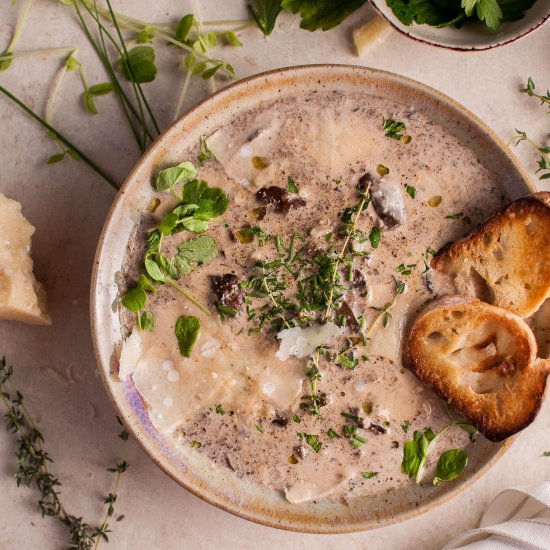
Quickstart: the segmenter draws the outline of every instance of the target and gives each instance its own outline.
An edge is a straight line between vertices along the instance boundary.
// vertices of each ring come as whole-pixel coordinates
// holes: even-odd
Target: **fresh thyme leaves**
[[[406,283],[395,279],[395,294],[393,300],[380,309],[378,314],[373,320],[363,336],[368,339],[373,333],[379,322],[382,322],[383,327],[387,327],[391,320],[391,314],[390,312],[397,302],[400,295],[405,293],[407,289]]]
[[[417,192],[416,188],[408,184],[405,184],[405,189],[407,194],[413,199],[415,199],[417,194]]]
[[[140,45],[133,48],[123,54],[119,62],[119,70],[126,80],[138,84],[152,82],[155,78],[157,71],[154,61],[155,57],[154,49],[149,46]]]
[[[435,486],[439,485],[442,481],[449,481],[459,476],[465,468],[468,462],[468,455],[464,450],[456,449],[452,449],[442,453],[439,458],[437,463],[435,476],[433,480],[433,485]]]
[[[405,131],[406,127],[404,123],[393,119],[389,119],[383,118],[383,128],[385,137],[388,137],[397,140],[401,140],[403,137],[403,132]]]
[[[340,353],[337,358],[339,364],[343,367],[350,370],[354,370],[358,363],[358,360],[348,356],[349,352],[349,351],[344,353]]]
[[[166,191],[172,189],[173,186],[180,183],[187,183],[193,180],[196,176],[197,172],[193,164],[189,161],[185,161],[177,165],[178,166],[169,167],[160,171],[156,180],[155,186],[158,191]]]
[[[537,143],[528,136],[527,132],[516,129],[516,135],[511,138],[510,142],[517,146],[520,142],[526,142],[534,148],[540,155],[538,162],[538,170],[534,173],[541,173],[538,179],[550,179],[550,146],[547,146]],[[550,114],[550,90],[547,90],[546,95],[538,94],[533,79],[529,76],[526,86],[521,89],[521,92],[525,93],[529,96],[539,99],[542,106],[547,106],[549,110],[546,112]]]
[[[309,434],[304,434],[306,433],[302,434],[302,435],[308,445],[310,445],[314,451],[314,452],[318,453],[320,450],[322,446],[322,444],[319,440],[317,435]]]
[[[197,341],[200,334],[200,320],[196,317],[182,315],[177,321],[175,327],[175,334],[177,339],[180,352],[182,356],[189,358]]]
[[[361,472],[362,477],[366,479],[371,479],[377,475],[378,475],[378,472],[368,471],[363,471],[365,472]]]
[[[252,5],[247,6],[249,12],[258,27],[265,36],[269,36],[272,32],[275,26],[276,20],[282,9],[281,4],[281,0],[252,0]]]
[[[213,152],[208,148],[206,140],[206,136],[200,136],[200,152],[197,157],[197,161],[201,163],[201,164],[207,160],[217,160]]]
[[[215,412],[218,414],[224,415],[225,414],[225,410],[223,408],[221,404],[217,404],[215,408]]]
[[[302,399],[309,400],[310,403],[309,410],[312,415],[320,416],[321,413],[320,408],[323,404],[323,396],[318,391],[317,382],[321,380],[322,376],[319,369],[319,360],[320,354],[317,349],[311,360],[311,365],[306,372],[311,384],[311,394],[303,396]]]
[[[327,436],[331,439],[337,438],[341,438],[341,437],[333,428],[329,428],[329,429],[327,432]]]
[[[464,217],[464,215],[461,211],[460,213],[457,213],[445,216],[446,219],[460,219]]]
[[[291,193],[295,194],[298,193],[298,187],[296,183],[291,176],[288,176],[288,192]]]
[[[369,234],[369,240],[371,245],[374,249],[378,248],[380,241],[381,234],[380,229],[379,227],[375,226],[374,226],[371,230]]]
[[[293,422],[298,423],[302,422],[301,421],[300,417],[298,415],[294,414],[292,417]]]
[[[116,474],[113,487],[103,501],[107,506],[102,523],[95,528],[84,522],[83,518],[69,513],[65,507],[59,489],[62,483],[48,470],[52,459],[44,448],[44,439],[24,404],[21,392],[14,387],[11,380],[14,371],[13,367],[8,365],[3,357],[0,361],[0,397],[6,409],[5,417],[7,430],[17,438],[18,450],[16,454],[19,464],[14,476],[17,486],[35,487],[39,492],[38,508],[42,516],[48,516],[56,518],[68,528],[70,548],[81,550],[97,550],[101,540],[108,541],[108,533],[110,533],[110,521],[114,513],[121,476],[128,468],[128,463],[122,458],[114,468],[107,469]],[[119,436],[125,442],[128,438],[128,434],[124,429]]]
[[[404,276],[410,276],[412,272],[412,269],[416,267],[416,264],[405,264],[401,263],[396,269],[397,272]]]

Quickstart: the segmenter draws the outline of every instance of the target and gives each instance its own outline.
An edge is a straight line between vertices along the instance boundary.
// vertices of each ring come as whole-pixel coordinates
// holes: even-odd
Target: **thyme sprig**
[[[526,131],[516,129],[516,134],[511,139],[509,143],[513,143],[516,147],[520,142],[527,142],[541,155],[537,162],[539,167],[535,173],[542,172],[538,179],[550,179],[550,146],[539,144],[529,137]],[[533,79],[529,76],[526,86],[521,89],[521,92],[526,93],[528,96],[536,98],[540,100],[540,104],[549,108],[547,114],[550,114],[550,90],[547,90],[546,95],[538,94],[536,91],[536,87]]]
[[[14,476],[17,486],[35,487],[40,495],[37,504],[42,517],[48,516],[56,518],[67,527],[69,534],[69,550],[96,550],[102,541],[109,542],[110,522],[115,512],[115,507],[121,476],[128,468],[127,460],[121,459],[114,467],[107,470],[116,474],[112,490],[103,501],[107,506],[102,523],[97,527],[92,527],[81,518],[68,512],[62,500],[59,488],[62,484],[50,471],[48,465],[54,461],[44,448],[44,438],[24,403],[23,395],[13,384],[11,380],[14,371],[13,366],[8,366],[4,356],[0,361],[0,396],[5,408],[6,429],[17,438],[18,449],[16,455],[19,463]],[[128,438],[128,434],[124,429],[119,436],[125,442]],[[123,516],[117,516],[116,521],[122,520]]]

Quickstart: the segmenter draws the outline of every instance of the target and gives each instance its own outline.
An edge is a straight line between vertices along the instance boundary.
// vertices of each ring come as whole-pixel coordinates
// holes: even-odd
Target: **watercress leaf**
[[[150,46],[137,46],[123,54],[119,62],[119,70],[125,79],[135,83],[145,83],[153,81],[156,75],[157,69],[154,62],[155,58],[154,49]]]
[[[163,235],[170,235],[173,231],[180,220],[180,216],[173,210],[164,215],[160,223],[159,228]]]
[[[153,259],[149,257],[145,257],[144,263],[145,269],[147,273],[154,281],[163,282],[165,281],[166,277],[158,263]]]
[[[127,309],[133,312],[137,312],[141,310],[145,305],[147,297],[145,291],[138,286],[131,289],[126,292],[121,301],[123,306]]]
[[[185,183],[194,179],[197,173],[193,164],[189,161],[185,161],[176,166],[167,168],[160,171],[157,177],[156,184],[156,189],[160,191],[165,191],[170,189],[175,185],[179,183]],[[185,201],[189,203],[193,201]]]
[[[176,30],[175,36],[178,41],[184,43],[187,41],[190,31],[193,26],[194,22],[195,22],[193,14],[188,14],[183,16],[178,23]]]
[[[98,111],[96,106],[95,103],[93,95],[88,91],[83,92],[83,99],[85,108],[92,114],[98,114]]]
[[[236,47],[242,47],[243,45],[234,32],[230,31],[228,31],[224,33],[223,32],[222,36],[228,43]]]
[[[0,60],[0,72],[2,72],[8,70],[11,66],[14,60],[10,59],[2,59],[4,60]],[[0,57],[5,57],[12,56],[12,52],[6,50],[0,54]]]
[[[408,441],[404,444],[404,448],[403,457],[401,465],[401,471],[410,477],[414,477],[418,472],[422,460],[424,456],[421,447],[420,442],[422,435],[419,431],[415,431],[412,439]]]
[[[79,69],[81,66],[81,64],[74,56],[72,52],[67,58],[65,62],[66,67],[68,71],[73,71]]]
[[[153,331],[155,327],[155,318],[153,313],[149,311],[148,311],[141,313],[140,321],[140,325],[142,330],[149,331]]]
[[[333,28],[338,25],[352,13],[365,4],[367,0],[341,0],[337,2],[333,0],[282,0],[281,5],[284,9],[288,10],[294,13],[300,12],[302,20],[300,26],[303,29],[314,31],[320,28],[325,31]]]
[[[194,218],[190,217],[182,220],[182,224],[184,228],[188,229],[190,231],[197,233],[201,233],[207,230],[209,226],[207,222]]]
[[[253,0],[253,5],[248,5],[247,7],[250,14],[255,23],[265,36],[267,36],[271,34],[275,26],[276,20],[280,12],[282,11],[281,0]]]
[[[61,161],[65,158],[65,153],[57,153],[59,154],[55,154],[49,157],[47,161],[47,164],[53,164],[57,163]]]
[[[147,292],[154,292],[155,288],[150,280],[144,274],[140,274],[138,281],[138,286]]]
[[[201,76],[204,80],[207,80],[213,77],[216,73],[222,66],[224,64],[220,63],[219,63],[204,71]]]
[[[191,263],[202,264],[215,258],[218,254],[218,248],[213,238],[206,235],[202,235],[183,242],[178,245],[178,257]]]
[[[175,327],[175,333],[178,343],[178,345],[181,355],[188,358],[191,354],[200,334],[200,320],[196,317],[182,315],[177,321]]]
[[[194,180],[185,184],[183,191],[183,201],[187,203],[194,204],[198,206],[197,210],[193,214],[194,218],[205,221],[223,214],[227,208],[228,202],[228,197],[220,188],[210,188],[204,180]]]
[[[144,28],[139,34],[137,38],[137,42],[141,44],[144,43],[149,43],[153,41],[155,34],[155,30],[153,26],[148,25],[144,27]]]
[[[210,32],[205,32],[199,37],[202,41],[205,48],[206,49],[212,48],[216,46],[218,41],[216,32],[208,31]]]
[[[191,273],[194,269],[192,264],[185,258],[179,256],[175,256],[174,260],[174,265],[175,267],[181,275],[186,275]]]
[[[437,485],[442,481],[449,481],[459,476],[465,468],[468,462],[468,455],[464,450],[458,449],[452,449],[442,453],[437,463],[435,476],[432,484]]]
[[[184,59],[183,63],[183,67],[187,72],[192,70],[195,64],[196,59],[196,55],[193,53],[189,53]]]
[[[109,82],[103,82],[105,83],[100,83],[90,87],[88,90],[88,92],[95,96],[101,95],[105,95],[111,93],[113,90],[113,85]]]
[[[196,64],[195,64],[192,71],[194,75],[197,75],[202,73],[206,68],[207,67],[206,62],[201,62]]]

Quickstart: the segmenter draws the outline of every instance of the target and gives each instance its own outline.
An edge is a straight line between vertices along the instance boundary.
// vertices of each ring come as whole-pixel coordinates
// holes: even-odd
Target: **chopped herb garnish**
[[[404,123],[393,119],[389,119],[383,118],[383,128],[385,137],[387,137],[398,140],[402,139],[403,135],[403,131],[407,128]]]
[[[317,435],[309,434],[304,434],[304,437],[307,444],[311,446],[313,450],[317,453],[319,452],[322,446],[322,443],[318,440],[318,436]]]
[[[190,444],[190,447],[193,448],[198,448],[202,447],[202,443],[198,441],[194,440],[192,440]]]
[[[293,193],[294,194],[298,193],[298,188],[296,183],[291,176],[288,176],[288,189],[289,193]]]
[[[255,426],[258,431],[263,434],[264,432],[264,428],[260,424],[256,424],[256,426]]]
[[[216,304],[216,306],[219,312],[221,317],[223,318],[226,316],[235,317],[237,314],[237,310],[223,304]]]
[[[445,216],[446,219],[459,219],[463,218],[464,214],[461,212],[459,213],[457,213]]]
[[[356,359],[351,358],[345,353],[340,353],[338,356],[338,361],[340,365],[347,369],[352,370],[357,366],[358,362]]]
[[[201,164],[207,160],[217,160],[214,154],[208,147],[206,141],[206,136],[200,136],[200,153],[197,157],[197,159]]]
[[[430,207],[437,207],[441,204],[442,200],[442,197],[438,195],[430,198],[429,198],[427,202]]]
[[[329,429],[327,432],[328,437],[331,439],[335,438],[339,438],[341,437],[333,428],[329,428]]]
[[[550,457],[550,451],[545,451],[542,456],[545,457]]]
[[[366,479],[370,479],[378,475],[378,472],[368,471],[363,471],[365,472],[361,472],[362,477],[363,477]]]
[[[370,243],[373,248],[377,248],[379,246],[381,233],[379,227],[376,226],[371,229],[369,236]]]
[[[359,422],[360,418],[356,415],[344,412],[341,412],[340,415],[345,418],[358,422]]]
[[[402,422],[401,426],[405,434],[406,433],[407,433],[410,426],[410,424],[409,420],[406,420]]]
[[[296,423],[300,423],[301,421],[300,417],[297,415],[295,414],[292,416],[292,420]]]
[[[224,415],[225,414],[225,410],[223,408],[221,404],[217,404],[215,408],[215,412],[218,414]]]
[[[404,276],[408,276],[412,274],[412,269],[416,267],[416,264],[405,264],[401,263],[396,269],[396,271],[400,273]]]
[[[417,194],[417,192],[416,188],[407,184],[405,184],[405,189],[407,193],[413,199],[415,199]]]

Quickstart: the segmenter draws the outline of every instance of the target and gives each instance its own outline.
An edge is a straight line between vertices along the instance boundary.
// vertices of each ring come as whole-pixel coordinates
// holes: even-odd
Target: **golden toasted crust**
[[[514,201],[500,213],[490,219],[470,234],[438,252],[432,260],[431,266],[450,277],[458,293],[475,297],[492,304],[506,309],[524,318],[533,314],[550,295],[550,192],[541,192]]]
[[[405,358],[407,365],[413,373],[468,419],[479,431],[492,441],[499,441],[523,429],[533,421],[540,407],[550,366],[550,361],[538,359],[536,341],[528,325],[519,317],[505,310],[469,297],[459,296],[445,296],[430,303],[416,318],[408,335]]]

